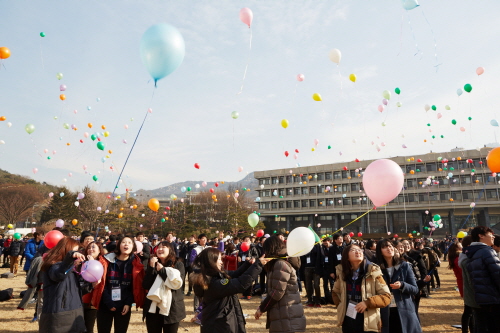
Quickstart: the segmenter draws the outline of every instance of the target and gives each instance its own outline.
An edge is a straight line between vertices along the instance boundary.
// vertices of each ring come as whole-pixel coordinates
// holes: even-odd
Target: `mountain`
[[[181,190],[182,187],[191,187],[191,191],[194,192],[206,191],[211,188],[215,188],[215,182],[207,182],[207,187],[202,187],[203,181],[183,181],[185,182],[180,182],[156,189],[150,190],[140,190],[130,193],[133,195],[144,197],[153,197],[160,200],[165,199],[169,199],[171,194],[174,194],[180,198],[186,196]],[[252,172],[247,175],[246,177],[239,181],[235,182],[219,182],[218,190],[240,190],[243,188],[252,189],[247,194],[249,198],[254,199],[257,197],[257,192],[253,190],[258,187],[258,182],[254,177],[254,173]],[[200,185],[199,189],[196,189],[196,184]]]

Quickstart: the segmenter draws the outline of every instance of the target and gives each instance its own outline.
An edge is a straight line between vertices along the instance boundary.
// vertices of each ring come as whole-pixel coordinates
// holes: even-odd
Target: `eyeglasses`
[[[357,249],[353,248],[355,249],[350,249],[349,252],[363,252],[363,250],[361,249]]]

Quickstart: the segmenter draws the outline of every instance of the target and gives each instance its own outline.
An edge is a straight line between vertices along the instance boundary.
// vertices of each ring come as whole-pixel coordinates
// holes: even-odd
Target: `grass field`
[[[420,307],[420,314],[424,332],[440,333],[445,332],[459,332],[459,330],[451,327],[452,324],[459,324],[463,307],[463,303],[459,293],[455,290],[456,282],[453,273],[444,267],[440,267],[441,288],[434,292],[431,299],[422,299]],[[15,279],[0,279],[0,290],[13,287],[15,298],[9,301],[0,303],[0,332],[5,333],[22,332],[27,333],[38,332],[38,323],[30,323],[34,310],[33,305],[23,311],[16,309],[20,301],[19,294],[24,288],[25,273],[21,272]],[[307,332],[319,332],[324,333],[329,332],[340,333],[341,329],[336,327],[336,309],[330,305],[319,308],[305,308],[307,320]],[[241,300],[244,313],[249,315],[246,327],[248,333],[267,332],[265,328],[265,316],[258,321],[252,318],[261,298],[256,297],[251,300]],[[188,316],[181,324],[180,332],[199,332],[199,326],[188,322],[192,315],[193,296],[185,298]],[[128,332],[135,333],[146,332],[145,324],[141,321],[142,315],[142,310],[138,311],[134,310]],[[8,269],[0,269],[0,274],[8,271]],[[442,265],[447,267],[447,261]],[[93,330],[97,332],[97,327]]]

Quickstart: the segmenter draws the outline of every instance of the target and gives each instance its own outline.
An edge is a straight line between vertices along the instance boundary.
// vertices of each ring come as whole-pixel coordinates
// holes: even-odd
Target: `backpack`
[[[9,300],[13,298],[13,288],[10,288],[0,291],[0,302],[8,301]]]
[[[430,269],[430,263],[428,254],[425,251],[425,254],[422,250],[421,256],[422,254],[422,259],[424,263],[426,270],[429,271]]]

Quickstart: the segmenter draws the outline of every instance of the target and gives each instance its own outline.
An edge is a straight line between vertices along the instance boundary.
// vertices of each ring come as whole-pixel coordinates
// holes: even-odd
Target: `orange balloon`
[[[118,216],[118,218],[122,218],[123,217],[123,213],[119,213]]]
[[[500,147],[496,147],[498,148],[495,148],[489,152],[486,158],[487,160],[487,164],[491,172],[500,172]]]
[[[6,47],[0,47],[0,59],[5,59],[9,58],[11,54],[10,55],[10,50]]]
[[[424,142],[427,142],[426,138],[425,140],[424,138]]]
[[[123,211],[124,209],[125,208],[120,208],[120,211]]]
[[[90,128],[94,127],[93,126],[93,124],[92,123],[88,123],[87,127],[88,126]]]
[[[461,161],[459,160],[463,159],[459,156],[458,158],[457,156],[457,160]]]
[[[474,181],[477,183],[479,183],[479,180]]]
[[[133,209],[137,209],[138,206],[137,205],[133,205]]]
[[[411,175],[415,174],[415,171],[414,170],[410,170],[410,174],[413,174]]]
[[[63,94],[62,94],[58,97],[62,100],[65,100],[66,98],[67,97]]]
[[[107,126],[103,125],[100,127],[104,130],[107,128],[105,127]]]
[[[165,217],[165,220],[169,220],[169,218],[167,217]]]
[[[108,153],[111,154],[113,153],[112,150],[108,150]]]
[[[78,220],[77,219],[73,219],[72,222],[72,223],[75,227],[78,223]]]
[[[6,117],[5,116],[1,116],[0,119],[0,121],[5,121],[6,119]]]
[[[72,144],[68,143],[67,142],[67,146],[70,146]]]
[[[148,207],[152,210],[157,212],[160,206],[159,201],[157,199],[153,198],[148,201]]]

